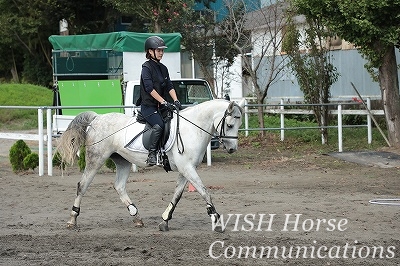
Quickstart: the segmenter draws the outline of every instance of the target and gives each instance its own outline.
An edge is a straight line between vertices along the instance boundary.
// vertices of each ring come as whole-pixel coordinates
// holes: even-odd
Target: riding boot
[[[163,129],[157,124],[152,127],[149,142],[149,149],[148,147],[149,153],[147,163],[150,166],[152,166],[157,164],[157,150],[159,145],[159,141],[162,135]]]

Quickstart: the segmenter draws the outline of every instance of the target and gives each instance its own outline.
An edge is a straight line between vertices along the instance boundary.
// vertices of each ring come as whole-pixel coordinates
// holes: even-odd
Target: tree
[[[330,93],[330,88],[333,83],[337,81],[338,75],[336,69],[330,61],[329,50],[330,52],[330,41],[331,33],[321,23],[320,18],[313,19],[307,18],[305,22],[299,25],[295,24],[296,10],[288,11],[289,22],[287,26],[285,38],[283,45],[283,49],[288,53],[290,60],[289,64],[292,68],[302,91],[304,95],[305,103],[318,104],[310,106],[321,129],[322,141],[324,144],[328,142],[328,131],[326,127],[329,123],[329,113],[328,106],[323,104],[329,103]],[[297,27],[302,27],[302,34]]]
[[[48,40],[50,35],[59,33],[59,20],[66,19],[69,24],[70,34],[94,33],[106,31],[109,27],[114,22],[117,15],[111,8],[103,6],[102,0],[85,0],[81,1],[51,0],[33,0],[29,1],[15,0],[0,0],[0,25],[2,29],[0,33],[0,44],[2,60],[0,63],[0,71],[4,71],[6,77],[10,67],[15,80],[20,76],[15,72],[21,72],[23,80],[30,83],[44,85],[48,85],[52,78],[51,65],[51,46]]]
[[[104,0],[118,10],[123,14],[132,18],[134,23],[131,29],[138,31],[148,31],[157,33],[162,32],[178,32],[182,34],[182,44],[185,51],[189,52],[199,65],[204,77],[211,85],[215,95],[213,64],[214,66],[213,57],[219,59],[225,56],[219,53],[225,50],[228,43],[225,39],[217,38],[215,29],[216,25],[213,12],[209,8],[211,2],[215,2],[215,0],[184,0],[162,1],[157,0],[149,1],[133,1],[134,3],[121,0]],[[200,11],[194,11],[194,2],[204,4],[204,9]]]
[[[50,4],[42,3],[37,0],[28,2],[22,1],[0,0],[0,8],[2,11],[0,15],[0,24],[2,28],[0,44],[8,54],[3,54],[4,58],[3,69],[7,69],[10,65],[14,80],[20,80],[16,72],[22,70],[22,77],[26,80],[33,79],[32,83],[37,84],[43,81],[39,75],[32,78],[23,67],[24,65],[35,61],[36,70],[39,72],[45,67],[48,62],[47,68],[50,69],[50,57],[43,54],[44,50],[49,51],[49,47],[43,35],[49,23],[46,19],[47,9]],[[51,80],[51,71],[48,76]]]
[[[223,32],[219,31],[218,23],[214,21],[214,13],[209,9],[204,9],[201,13],[193,10],[187,14],[186,19],[182,21],[183,25],[179,27],[182,35],[182,42],[185,51],[189,52],[199,65],[204,77],[210,84],[213,90],[214,96],[216,96],[214,69],[219,63],[224,62],[226,68],[229,68],[232,64],[237,52],[231,43],[226,37]]]
[[[181,0],[170,0],[166,1],[154,0],[149,0],[145,1],[141,0],[128,1],[124,0],[104,0],[104,2],[109,4],[124,15],[130,16],[134,20],[139,20],[144,23],[149,23],[148,30],[152,32],[159,33],[164,31],[164,27],[168,27],[169,24],[173,23],[181,18],[183,14],[189,10],[189,6],[191,8],[193,2],[189,1]]]
[[[264,103],[268,90],[283,72],[286,62],[286,56],[281,56],[280,51],[285,32],[286,18],[284,11],[287,6],[284,0],[271,1],[269,6],[253,12],[247,13],[246,6],[244,1],[226,1],[229,14],[227,19],[221,28],[229,41],[241,56],[243,68],[243,73],[251,80],[256,98],[257,104],[261,104],[258,108],[258,120],[260,128],[264,128],[264,110],[261,105]],[[261,131],[262,137],[265,132]]]
[[[400,0],[383,0],[379,1],[365,0],[354,1],[350,0],[337,1],[333,0],[293,0],[294,5],[298,8],[300,13],[305,15],[307,18],[320,19],[326,27],[330,29],[341,38],[355,44],[359,51],[369,62],[366,66],[373,78],[377,79],[380,86],[384,110],[388,131],[388,138],[391,145],[398,147],[400,146],[400,103],[399,92],[398,69],[395,54],[395,47],[400,46],[400,31],[398,26],[400,25]]]

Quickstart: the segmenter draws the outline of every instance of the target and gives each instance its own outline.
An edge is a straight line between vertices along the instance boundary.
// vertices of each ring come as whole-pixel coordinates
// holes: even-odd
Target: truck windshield
[[[179,81],[172,81],[178,97],[179,101],[184,105],[189,105],[201,103],[213,99],[210,88],[205,81],[187,80],[181,80]]]
[[[172,82],[177,94],[178,98],[182,105],[186,106],[201,103],[213,99],[212,93],[210,88],[207,82],[200,80],[173,80]],[[133,103],[135,104],[140,96],[140,85],[135,85],[133,95]],[[168,94],[166,98],[167,101],[172,102],[170,95]]]

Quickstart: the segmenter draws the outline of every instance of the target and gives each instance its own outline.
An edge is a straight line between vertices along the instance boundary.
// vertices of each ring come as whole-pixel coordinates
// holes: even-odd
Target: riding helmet
[[[161,37],[157,36],[152,36],[148,38],[147,38],[145,42],[145,51],[147,51],[150,49],[166,49],[167,47],[165,44],[164,40]]]

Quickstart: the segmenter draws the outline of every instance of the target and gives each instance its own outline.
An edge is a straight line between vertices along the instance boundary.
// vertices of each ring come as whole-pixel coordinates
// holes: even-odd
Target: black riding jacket
[[[161,63],[157,62],[153,60],[147,60],[142,66],[141,78],[140,83],[141,91],[140,89],[141,95],[141,100],[143,105],[152,106],[158,106],[159,103],[149,94],[154,88],[161,97],[165,98],[168,92],[173,89],[173,85],[170,79],[168,70],[166,66]]]

